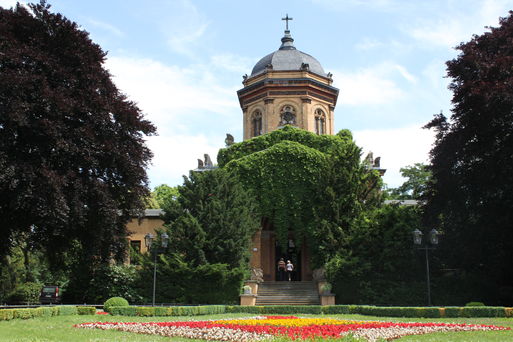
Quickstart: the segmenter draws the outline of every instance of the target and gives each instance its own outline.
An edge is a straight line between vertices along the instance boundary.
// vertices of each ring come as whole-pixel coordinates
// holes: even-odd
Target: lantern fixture
[[[147,249],[151,249],[152,244],[154,239],[154,235],[151,233],[147,233],[144,238],[145,242],[145,247],[146,245]]]
[[[413,241],[415,245],[421,245],[422,243],[422,239],[423,233],[417,228],[412,232],[413,234]]]

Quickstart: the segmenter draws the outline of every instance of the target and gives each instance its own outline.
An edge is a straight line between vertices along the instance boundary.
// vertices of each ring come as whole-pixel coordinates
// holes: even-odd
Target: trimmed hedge
[[[300,314],[298,313],[307,314],[322,314],[322,307],[317,305],[305,306],[289,306],[278,305],[274,306],[226,306],[226,313],[241,313],[264,314]]]
[[[111,315],[134,316],[141,316],[145,317],[154,316],[191,316],[202,315],[221,314],[227,312],[225,306],[221,305],[213,305],[209,306],[182,306],[160,307],[138,307],[134,306],[112,307],[110,313]]]
[[[96,309],[93,307],[79,307],[68,305],[70,306],[47,306],[35,308],[4,309],[0,309],[0,321],[4,320],[21,319],[29,319],[39,317],[49,317],[61,315],[78,315],[76,314],[85,315],[92,314],[93,316],[96,312]]]
[[[381,317],[431,318],[436,318],[449,317],[453,318],[464,317],[513,317],[513,308],[497,307],[397,307],[382,307],[366,305],[336,305],[332,306],[226,306],[226,313],[274,314],[356,314]]]
[[[14,309],[1,309],[0,312],[0,321],[5,320],[10,320],[14,318]]]
[[[72,306],[66,305],[67,306],[62,305],[64,306],[57,306],[58,310],[58,315],[77,315],[78,313],[77,307],[76,306]]]
[[[148,317],[153,316],[185,316],[208,315],[228,313],[273,314],[357,314],[381,317],[434,318],[446,317],[450,318],[473,317],[513,317],[513,308],[505,307],[384,307],[365,305],[303,306],[234,306],[210,305],[208,306],[177,306],[165,307],[121,306],[111,308],[111,315]],[[38,317],[48,317],[60,315],[94,315],[96,311],[95,307],[57,306],[51,307],[42,307],[26,309],[0,309],[0,320],[27,319]]]
[[[78,315],[95,315],[96,313],[96,308],[94,307],[82,306],[78,306],[77,309]]]

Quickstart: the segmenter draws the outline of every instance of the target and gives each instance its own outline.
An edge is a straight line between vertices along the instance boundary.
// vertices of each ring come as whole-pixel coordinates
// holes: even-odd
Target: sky
[[[333,74],[334,86],[340,89],[335,115],[335,132],[350,128],[356,142],[362,149],[362,158],[370,151],[381,158],[381,166],[387,170],[383,181],[390,187],[397,187],[403,183],[399,168],[419,162],[427,163],[429,151],[434,140],[434,133],[421,128],[441,111],[450,116],[452,95],[448,87],[445,62],[457,57],[456,45],[471,40],[473,34],[486,33],[486,26],[498,26],[500,16],[504,18],[513,7],[512,0],[219,0],[55,0],[49,1],[53,10],[78,23],[108,55],[105,67],[110,71],[118,88],[136,102],[148,119],[157,126],[158,135],[146,140],[154,155],[148,174],[151,188],[164,183],[172,186],[181,184],[184,176],[197,166],[197,159],[208,153],[215,162],[218,149],[224,147],[225,133],[231,133],[237,142],[242,140],[242,114],[236,93],[242,86],[242,75],[249,74],[258,60],[279,48],[285,25],[281,19],[287,14],[293,18],[289,26],[296,48],[315,57],[326,71]],[[9,8],[17,1],[0,0],[0,7]]]

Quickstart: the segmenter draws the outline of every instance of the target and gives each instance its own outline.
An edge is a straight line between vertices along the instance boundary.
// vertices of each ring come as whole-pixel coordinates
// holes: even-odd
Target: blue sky
[[[136,102],[150,120],[156,124],[160,135],[147,139],[155,155],[148,173],[152,187],[164,183],[175,185],[182,183],[182,176],[197,165],[196,159],[208,152],[214,160],[218,149],[224,146],[225,133],[232,133],[237,141],[242,140],[242,115],[235,92],[241,88],[242,75],[248,74],[258,60],[279,47],[284,28],[283,18],[287,12],[292,18],[290,28],[296,48],[317,58],[327,72],[332,72],[335,86],[341,89],[335,113],[335,130],[349,128],[364,152],[373,151],[375,156],[381,156],[382,167],[388,169],[384,179],[391,188],[403,183],[398,168],[418,162],[426,162],[434,134],[420,128],[438,112],[451,113],[451,94],[447,87],[449,80],[445,77],[445,62],[457,56],[456,45],[484,32],[486,26],[497,26],[499,17],[505,17],[513,7],[513,0],[293,0],[268,1],[204,0],[87,0],[55,0],[50,2],[54,10],[79,23],[108,54],[106,66],[111,72],[118,87]],[[9,7],[16,3],[11,0],[0,0],[0,6]]]

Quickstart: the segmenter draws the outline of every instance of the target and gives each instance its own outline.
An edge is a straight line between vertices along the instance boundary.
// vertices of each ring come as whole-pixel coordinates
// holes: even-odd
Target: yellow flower
[[[329,318],[300,318],[296,319],[244,319],[222,320],[218,320],[213,322],[217,324],[229,325],[233,324],[240,325],[263,325],[278,326],[297,327],[313,325],[336,325],[359,324],[365,324],[372,323],[369,321],[341,320]]]

